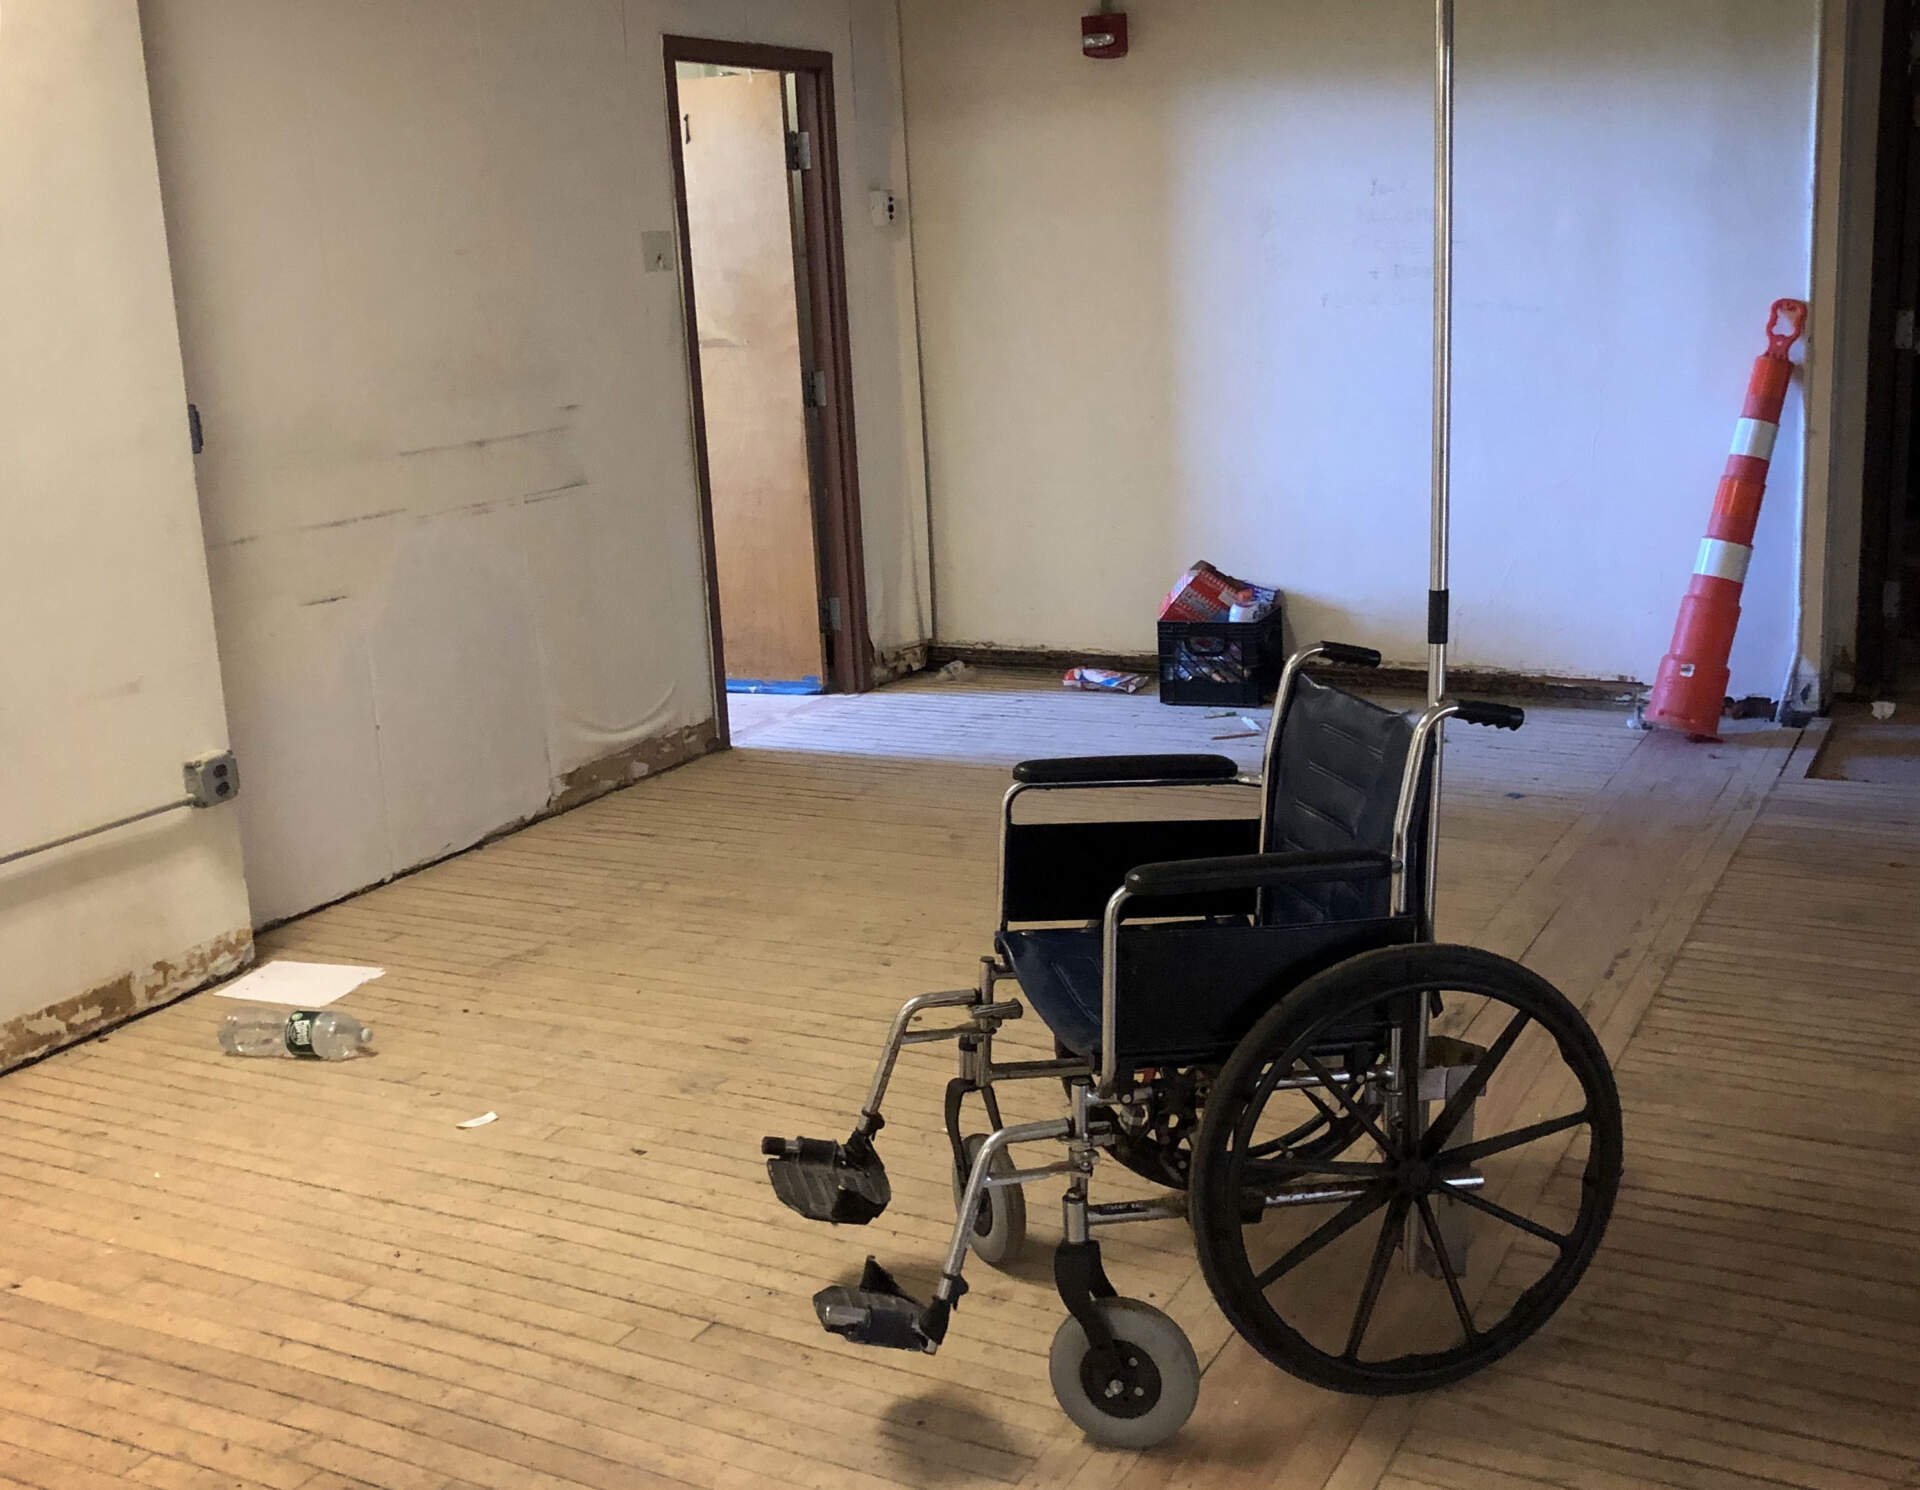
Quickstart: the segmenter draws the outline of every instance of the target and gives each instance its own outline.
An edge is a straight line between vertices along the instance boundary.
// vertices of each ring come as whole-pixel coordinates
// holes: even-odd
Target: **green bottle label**
[[[310,1059],[320,1059],[312,1045],[313,1023],[320,1015],[320,1011],[296,1011],[290,1015],[286,1025],[285,1043],[289,1054],[297,1058]]]

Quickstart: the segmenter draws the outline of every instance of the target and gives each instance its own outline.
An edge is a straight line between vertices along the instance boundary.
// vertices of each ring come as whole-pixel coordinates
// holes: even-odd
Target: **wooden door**
[[[721,627],[729,687],[764,684],[786,691],[821,691],[825,670],[814,496],[809,455],[782,76],[775,71],[679,79],[690,263],[694,287]]]

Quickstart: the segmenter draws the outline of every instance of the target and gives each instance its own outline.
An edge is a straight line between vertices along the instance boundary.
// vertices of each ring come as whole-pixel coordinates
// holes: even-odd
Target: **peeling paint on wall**
[[[252,930],[242,927],[190,948],[171,959],[161,960],[38,1011],[0,1023],[0,1071],[13,1068],[122,1023],[131,1018],[240,971],[254,959]]]
[[[873,680],[876,687],[925,670],[928,664],[928,643],[918,642],[904,647],[882,650],[875,656]]]
[[[560,778],[546,808],[548,813],[561,812],[718,749],[719,742],[714,722],[709,720],[637,742],[631,746],[569,772]]]

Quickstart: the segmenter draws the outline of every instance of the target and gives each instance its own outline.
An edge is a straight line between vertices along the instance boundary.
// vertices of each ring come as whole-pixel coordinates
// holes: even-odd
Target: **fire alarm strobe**
[[[1128,51],[1128,29],[1127,16],[1123,13],[1103,13],[1082,16],[1082,48],[1084,56],[1097,59],[1114,59],[1126,56]]]

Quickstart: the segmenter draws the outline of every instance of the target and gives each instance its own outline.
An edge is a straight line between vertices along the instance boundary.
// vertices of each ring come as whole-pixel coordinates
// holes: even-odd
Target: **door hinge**
[[[202,453],[204,446],[202,418],[196,404],[189,402],[187,408],[191,453],[196,456]]]
[[[828,404],[828,379],[825,371],[813,371],[806,375],[803,385],[803,402],[805,407],[824,409]]]
[[[1915,349],[1916,315],[1914,309],[1900,309],[1895,316],[1893,339],[1895,350],[1910,351]]]
[[[787,165],[789,170],[806,171],[814,167],[811,134],[807,131],[789,131],[786,135]]]
[[[825,600],[823,607],[823,617],[824,629],[829,633],[836,633],[842,630],[842,611],[840,597],[831,597]]]

